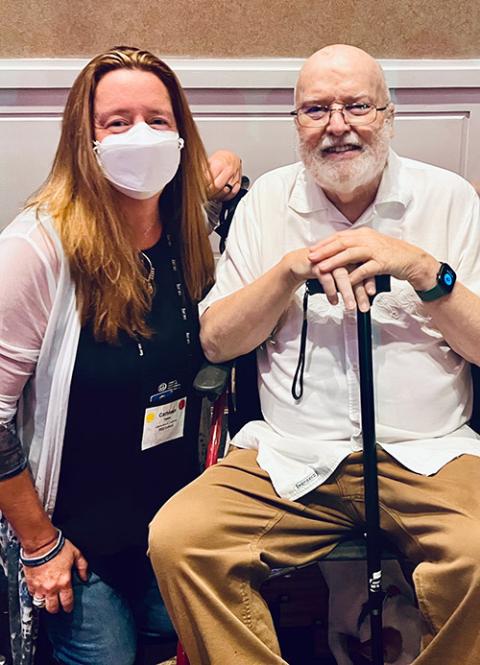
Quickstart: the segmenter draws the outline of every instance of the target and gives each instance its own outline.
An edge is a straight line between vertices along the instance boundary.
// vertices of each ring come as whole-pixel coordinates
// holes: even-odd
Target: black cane
[[[372,354],[371,311],[363,312],[357,310],[357,327],[359,358],[361,415],[363,446],[363,458],[366,528],[368,591],[368,604],[370,612],[372,656],[373,665],[384,665],[382,626],[382,608],[384,596],[382,586],[380,521],[379,508],[374,396],[374,382]],[[378,276],[376,280],[376,294],[390,290],[390,276]],[[374,297],[370,297],[370,303],[373,303]]]
[[[380,521],[379,508],[375,421],[371,321],[370,311],[362,312],[357,309],[357,328],[359,359],[361,415],[363,446],[363,458],[366,528],[368,591],[368,603],[371,626],[372,665],[384,665],[382,626],[382,607],[384,595],[382,588]],[[390,276],[381,276],[375,277],[376,287],[376,295],[382,292],[390,291]],[[323,293],[323,288],[317,280],[307,280],[308,294]],[[375,297],[370,296],[370,305]]]

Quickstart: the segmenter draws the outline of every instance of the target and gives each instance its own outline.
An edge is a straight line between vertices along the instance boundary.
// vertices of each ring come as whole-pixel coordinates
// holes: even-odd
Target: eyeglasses
[[[332,112],[340,112],[343,116],[344,122],[349,125],[366,125],[374,122],[378,112],[386,111],[389,105],[379,107],[366,103],[359,103],[339,104],[339,108],[323,105],[313,103],[290,112],[290,115],[296,117],[299,124],[305,127],[319,127],[329,124]]]

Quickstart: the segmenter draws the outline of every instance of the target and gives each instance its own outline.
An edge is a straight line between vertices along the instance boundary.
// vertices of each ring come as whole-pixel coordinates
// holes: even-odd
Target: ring
[[[36,607],[41,609],[45,607],[46,603],[46,599],[45,597],[33,596],[32,600],[32,604]]]
[[[230,192],[232,191],[234,186],[229,183],[226,183],[224,187],[224,189],[226,188]]]

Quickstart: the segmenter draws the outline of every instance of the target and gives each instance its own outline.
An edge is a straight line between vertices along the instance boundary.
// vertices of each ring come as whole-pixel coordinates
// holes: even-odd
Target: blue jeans
[[[65,665],[132,665],[136,657],[137,635],[169,641],[175,639],[175,632],[159,592],[153,571],[149,568],[149,574],[142,577],[141,583],[132,585],[127,591],[118,589],[102,580],[96,573],[91,572],[86,583],[82,582],[75,573],[73,577],[73,588],[75,596],[74,608],[71,613],[45,614],[44,618],[48,635],[51,642],[56,660]]]

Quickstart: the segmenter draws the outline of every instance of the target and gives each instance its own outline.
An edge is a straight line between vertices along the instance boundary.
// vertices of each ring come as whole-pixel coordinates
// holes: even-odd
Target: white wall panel
[[[49,171],[55,151],[60,129],[60,117],[9,117],[0,115],[0,143],[1,149],[0,172],[0,201],[2,202],[0,212],[0,228],[9,222],[20,211],[26,198],[41,185]]]
[[[404,156],[430,163],[466,176],[466,165],[468,117],[466,113],[451,113],[447,112],[433,114],[426,111],[422,112],[408,113],[400,111],[397,115],[395,126],[395,136],[393,142],[394,149]]]
[[[295,148],[295,131],[294,126],[290,118],[247,116],[249,117],[232,117],[227,118],[211,117],[199,117],[197,122],[208,153],[220,147],[232,150],[241,156],[244,171],[252,181],[265,172],[297,160]]]

